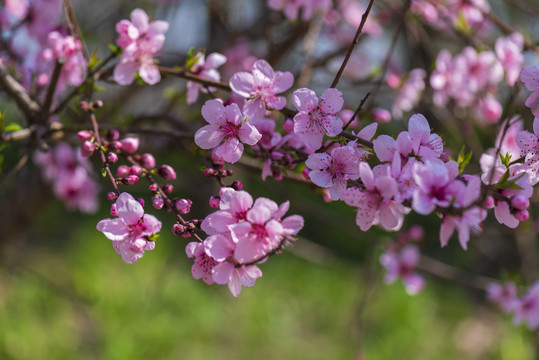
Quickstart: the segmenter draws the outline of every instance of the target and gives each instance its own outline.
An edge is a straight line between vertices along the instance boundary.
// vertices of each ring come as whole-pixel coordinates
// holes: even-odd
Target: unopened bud
[[[529,198],[522,194],[518,194],[511,199],[511,205],[516,209],[520,210],[524,210],[528,208],[529,206]]]
[[[301,175],[307,180],[311,179],[310,178],[309,173],[310,173],[310,169],[306,167],[302,170]]]
[[[81,101],[80,104],[81,109],[84,111],[88,111],[90,107],[89,103],[85,101]]]
[[[241,181],[236,181],[238,180],[234,181],[233,182],[231,185],[232,188],[237,191],[242,189],[243,187],[243,185]]]
[[[97,100],[93,102],[93,107],[97,109],[102,108],[103,106],[103,101],[101,100]]]
[[[156,164],[156,162],[154,156],[150,154],[146,153],[140,157],[140,161],[139,161],[142,167],[149,170],[155,168]]]
[[[158,185],[156,184],[152,184],[149,186],[149,190],[153,192],[156,192],[158,189]]]
[[[81,155],[85,157],[92,155],[92,154],[95,149],[95,144],[94,144],[88,140],[87,140],[83,142],[81,149]]]
[[[154,208],[158,209],[158,210],[163,208],[164,204],[164,201],[162,197],[157,196],[152,199],[152,204],[154,207]]]
[[[139,181],[139,177],[135,175],[129,175],[121,180],[122,184],[127,185],[131,185]]]
[[[388,110],[381,108],[374,108],[372,111],[372,115],[374,120],[379,123],[387,123],[391,121],[391,114]]]
[[[107,162],[110,164],[114,163],[118,161],[118,157],[115,153],[111,152],[107,154]]]
[[[172,193],[173,189],[174,189],[173,185],[169,184],[166,184],[162,186],[163,191],[168,194]]]
[[[205,176],[214,176],[215,174],[215,170],[212,168],[207,168],[205,171]]]
[[[106,136],[109,141],[116,141],[119,139],[120,135],[118,130],[114,129],[110,129],[107,133]]]
[[[130,171],[130,167],[126,165],[122,165],[118,167],[116,171],[116,176],[120,178],[123,178],[129,175]]]
[[[110,212],[111,216],[115,216],[115,217],[119,215],[118,213],[117,206],[115,203],[111,205],[111,207]]]
[[[176,174],[174,170],[171,166],[167,165],[162,165],[158,170],[159,175],[166,180],[175,180],[176,178]]]
[[[117,199],[117,194],[114,192],[109,192],[107,195],[108,200],[113,201]]]
[[[211,198],[210,196],[209,204],[211,208],[219,208],[220,202],[220,198],[216,196],[212,196]]]
[[[90,131],[86,130],[82,130],[77,133],[78,138],[82,141],[89,140],[93,137],[93,133]]]
[[[182,236],[186,231],[186,227],[182,225],[177,223],[178,224],[174,224],[172,229],[174,234],[178,236]]]
[[[130,175],[135,175],[140,176],[138,175],[142,174],[143,170],[140,166],[136,165],[134,165],[130,167]]]
[[[491,196],[487,196],[484,202],[484,204],[483,206],[487,209],[489,209],[494,208],[495,204],[495,201],[493,197]]]
[[[121,142],[117,141],[113,141],[109,144],[109,148],[112,150],[117,151],[122,150],[123,146]]]
[[[525,221],[529,219],[529,212],[526,210],[519,210],[515,211],[514,215],[516,219],[522,222],[523,221]]]
[[[130,154],[134,153],[138,150],[139,144],[139,139],[134,137],[129,137],[125,138],[120,141],[123,147],[122,148],[123,151]]]
[[[294,124],[293,120],[289,119],[288,119],[284,121],[283,125],[283,129],[287,132],[292,132],[294,129]]]
[[[183,214],[186,214],[190,212],[190,208],[192,204],[192,201],[185,199],[180,199],[175,202],[175,206],[178,211]]]

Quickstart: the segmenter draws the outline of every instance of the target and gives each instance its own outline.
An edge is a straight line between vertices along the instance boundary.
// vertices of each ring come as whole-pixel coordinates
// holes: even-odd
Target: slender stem
[[[188,72],[184,70],[177,70],[165,67],[158,66],[159,71],[163,74],[175,76],[199,83],[205,86],[218,88],[226,91],[231,92],[232,90],[228,84],[223,82],[216,81],[203,78],[195,74]]]
[[[40,107],[38,103],[32,99],[24,87],[13,77],[9,73],[7,69],[4,64],[0,62],[0,84],[5,91],[14,99],[17,104],[18,108],[22,111],[26,118],[31,122],[35,119],[40,110]]]
[[[330,88],[336,88],[337,85],[342,75],[352,53],[354,49],[358,44],[361,33],[366,21],[369,14],[374,3],[374,0],[370,0],[369,4],[366,11],[363,15],[359,26],[355,35],[354,39],[347,52],[344,59],[342,64],[331,85]]]
[[[90,117],[93,127],[94,133],[101,157],[102,162],[105,170],[112,184],[115,191],[119,196],[120,192],[116,183],[116,180],[111,171],[106,158],[105,153],[102,148],[102,143],[101,138],[99,132],[98,124],[95,115],[95,114],[92,110],[90,113]]]
[[[63,61],[56,60],[51,80],[47,89],[45,101],[42,107],[41,112],[42,122],[46,121],[50,112],[52,103],[62,69],[63,65]]]

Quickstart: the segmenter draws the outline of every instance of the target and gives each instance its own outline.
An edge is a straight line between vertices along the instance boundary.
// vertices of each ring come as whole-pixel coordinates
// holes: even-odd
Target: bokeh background
[[[419,223],[426,229],[422,252],[461,269],[456,279],[441,279],[425,272],[427,287],[418,296],[408,296],[400,283],[385,286],[379,257],[394,235],[376,229],[364,234],[354,225],[354,211],[340,203],[326,203],[313,187],[292,182],[261,181],[259,173],[242,166],[233,167],[235,175],[254,196],[266,196],[280,203],[291,199],[290,214],[302,214],[307,221],[297,244],[260,266],[264,275],[253,288],[244,288],[239,298],[234,298],[225,286],[208,286],[191,278],[192,261],[185,256],[186,239],[171,235],[172,217],[161,216],[164,227],[156,247],[133,266],[123,263],[108,241],[95,227],[98,221],[109,216],[105,195],[109,185],[102,181],[101,212],[91,215],[67,211],[41,179],[39,169],[31,163],[0,186],[0,359],[438,359],[480,359],[517,360],[534,358],[534,334],[486,302],[485,293],[464,285],[467,272],[499,277],[499,261],[506,263],[507,279],[522,266],[516,240],[536,236],[532,222],[523,224],[517,235],[491,223],[465,253],[454,240],[442,251],[438,239],[439,220],[434,214],[427,218],[411,217],[404,227]],[[273,37],[292,36],[299,23],[281,25],[282,15],[264,10],[265,1],[230,0],[225,2],[188,0],[162,4],[138,1],[71,1],[89,48],[104,56],[116,36],[113,25],[137,6],[171,23],[162,62],[171,66],[182,64],[190,47],[219,51],[243,36],[258,37],[251,49],[255,56],[271,56],[279,69],[300,70],[301,36],[286,54],[276,53],[262,42]],[[198,105],[185,107],[185,81],[169,78],[153,88],[135,85],[124,89],[107,83],[105,107],[99,121],[117,126],[138,117],[138,126],[153,126],[162,107],[175,114],[174,129],[193,131],[199,126]],[[148,135],[142,138],[142,150],[159,153],[161,163],[169,163],[176,168],[175,194],[194,200],[192,216],[202,218],[211,211],[206,200],[219,189],[202,175],[203,160],[189,151],[192,146],[175,138]],[[3,169],[11,169],[26,149],[20,144],[2,144]],[[344,82],[343,92],[350,103],[361,99],[361,85]],[[388,34],[371,46],[371,52],[383,52],[391,40],[393,24],[388,24]],[[313,87],[326,86],[332,74],[327,71],[313,74]],[[17,121],[17,109],[4,98],[1,103],[11,120]],[[72,107],[61,120],[77,125],[76,112]],[[144,184],[132,187],[134,197],[148,195]],[[488,143],[494,134],[477,130],[481,141]],[[403,122],[383,128],[398,132],[406,127]],[[265,33],[264,25],[275,25],[273,32]],[[448,136],[444,138],[449,145],[459,140]],[[320,51],[327,51],[329,45],[322,42]],[[147,204],[146,211],[156,214]]]

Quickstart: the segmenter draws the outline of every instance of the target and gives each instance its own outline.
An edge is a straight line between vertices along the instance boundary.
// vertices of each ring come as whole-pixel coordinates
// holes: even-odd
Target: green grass
[[[124,264],[107,239],[95,230],[95,222],[87,220],[72,233],[66,233],[59,244],[51,245],[36,239],[30,247],[12,249],[3,259],[0,275],[0,359],[313,359],[353,359],[361,353],[369,360],[402,359],[527,359],[532,357],[525,329],[512,327],[510,322],[492,308],[476,305],[472,299],[457,288],[439,289],[434,281],[429,281],[426,290],[416,297],[407,296],[401,284],[387,286],[378,281],[361,314],[359,308],[367,287],[366,268],[333,258],[323,265],[314,264],[287,252],[261,265],[264,275],[253,288],[244,288],[239,298],[234,298],[226,287],[206,285],[191,278],[191,261],[184,256],[184,239],[160,238],[156,248],[134,265]],[[460,342],[475,331],[473,325],[484,323],[491,332],[492,342],[478,358],[466,352]]]

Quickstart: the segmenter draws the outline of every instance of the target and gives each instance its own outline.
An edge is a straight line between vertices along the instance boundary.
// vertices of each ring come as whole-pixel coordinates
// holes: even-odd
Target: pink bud
[[[177,223],[173,226],[172,230],[174,234],[178,236],[182,236],[185,232],[186,230],[185,226]]]
[[[162,186],[163,191],[168,194],[172,193],[173,189],[174,189],[173,185],[169,184],[166,184]]]
[[[114,192],[109,192],[107,195],[108,200],[113,201],[117,199],[117,194]]]
[[[80,104],[81,109],[84,111],[88,111],[90,106],[89,107],[89,103],[85,101],[81,101]]]
[[[120,215],[118,213],[117,206],[115,203],[111,205],[110,213],[112,216],[116,216]]]
[[[89,140],[93,137],[93,133],[91,131],[83,130],[84,131],[79,131],[77,134],[78,138],[82,141]]]
[[[83,142],[81,149],[81,155],[85,157],[92,155],[92,154],[95,149],[95,144],[94,144],[88,140],[87,140]]]
[[[157,196],[152,199],[152,203],[154,207],[154,208],[158,209],[158,210],[163,208],[164,204],[164,201],[162,197]]]
[[[516,210],[514,214],[515,218],[520,221],[525,221],[529,219],[529,212],[526,210]]]
[[[114,141],[109,144],[110,149],[115,150],[113,151],[118,151],[122,149],[123,147],[122,143],[117,141]]]
[[[140,166],[136,165],[134,165],[130,167],[130,175],[138,175],[142,174],[143,170]]]
[[[107,133],[106,135],[108,140],[111,141],[116,141],[119,139],[120,135],[118,130],[114,129],[110,129]]]
[[[145,203],[145,202],[143,198],[140,198],[136,199],[143,207]]]
[[[310,169],[306,167],[306,168],[303,169],[301,173],[303,177],[307,180],[308,180],[311,178],[309,177]]]
[[[174,170],[171,166],[167,165],[162,165],[158,170],[159,175],[166,180],[175,180],[176,178],[176,174]]]
[[[131,175],[126,177],[121,180],[124,185],[131,185],[139,181],[139,177],[135,175]]]
[[[401,82],[400,77],[393,73],[390,73],[387,77],[386,82],[389,87],[394,88],[398,88],[401,84]]]
[[[152,184],[149,186],[149,190],[153,192],[156,192],[158,189],[158,185],[156,184]]]
[[[215,170],[212,168],[206,168],[205,172],[205,176],[214,176],[215,174]]]
[[[487,210],[488,209],[494,208],[495,205],[495,201],[493,197],[489,196],[487,196],[484,202],[484,206]]]
[[[220,198],[216,196],[212,196],[211,198],[210,196],[209,204],[211,208],[219,208],[220,202]]]
[[[242,189],[243,187],[243,185],[241,181],[236,181],[238,180],[234,181],[231,185],[232,188],[237,191]]]
[[[155,168],[156,164],[156,162],[154,156],[150,154],[146,153],[144,155],[143,153],[140,159],[140,164],[146,169],[151,169]]]
[[[190,212],[190,208],[192,203],[192,201],[185,199],[180,199],[175,202],[175,206],[178,211],[183,214],[186,214]]]
[[[388,110],[381,108],[374,108],[372,111],[372,115],[374,120],[379,123],[386,123],[390,121],[391,119],[391,114]]]
[[[118,157],[115,153],[111,152],[107,155],[107,162],[110,164],[114,163],[118,161]]]
[[[292,132],[294,129],[294,124],[293,120],[289,119],[286,119],[283,124],[283,129],[287,132]]]
[[[516,209],[520,210],[524,210],[528,208],[529,206],[529,198],[522,194],[518,194],[511,199],[511,205]]]
[[[424,230],[422,226],[418,225],[413,225],[409,230],[409,235],[411,239],[417,241],[421,240],[424,236]]]
[[[122,147],[123,151],[130,154],[134,153],[138,150],[139,144],[139,139],[134,137],[129,137],[121,140]]]
[[[116,172],[116,176],[120,178],[123,178],[129,175],[130,171],[130,167],[126,165],[122,165],[118,167]]]
[[[103,106],[103,101],[101,100],[97,100],[93,102],[93,107],[97,109],[102,108]]]

